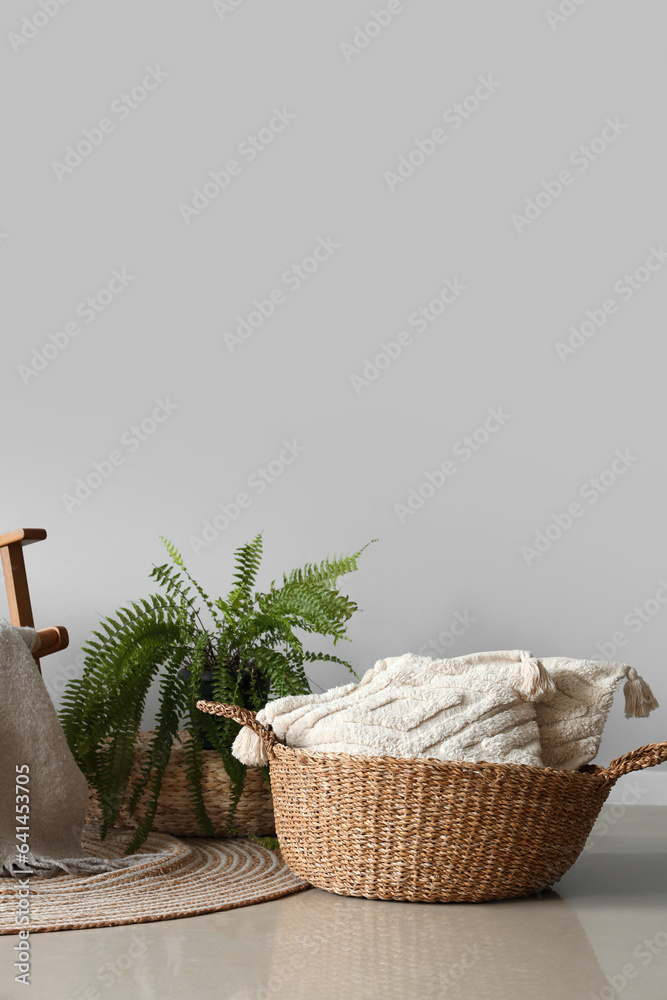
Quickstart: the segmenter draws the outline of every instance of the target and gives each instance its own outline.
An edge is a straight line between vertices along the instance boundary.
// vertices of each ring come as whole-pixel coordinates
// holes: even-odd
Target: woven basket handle
[[[227,717],[250,729],[260,737],[268,752],[277,744],[278,740],[271,727],[264,726],[256,720],[256,713],[243,707],[210,701],[201,700],[196,703],[197,709],[208,714]]]
[[[667,741],[662,743],[645,745],[620,757],[613,760],[607,767],[602,769],[598,774],[608,779],[612,783],[625,774],[633,771],[645,769],[667,761]]]

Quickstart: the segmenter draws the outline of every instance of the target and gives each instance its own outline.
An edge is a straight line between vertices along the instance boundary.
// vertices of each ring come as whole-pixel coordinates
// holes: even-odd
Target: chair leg
[[[34,621],[29,592],[22,546],[21,542],[14,542],[0,550],[1,554],[9,607],[10,618],[12,625],[34,627]]]

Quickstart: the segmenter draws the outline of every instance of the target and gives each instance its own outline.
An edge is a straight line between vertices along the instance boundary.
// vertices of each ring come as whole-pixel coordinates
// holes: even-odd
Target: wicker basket
[[[153,830],[179,836],[204,836],[197,822],[187,789],[183,746],[175,740],[170,759],[163,777],[156,815],[152,826]],[[235,830],[259,836],[274,835],[275,829],[271,793],[262,773],[257,768],[247,768],[243,793],[235,810],[233,822]],[[216,836],[222,836],[228,833],[227,819],[231,802],[231,783],[218,752],[211,750],[202,750],[202,787],[205,806],[214,827]],[[132,782],[139,777],[148,745],[154,735],[152,731],[139,732],[135,745],[135,755],[131,775]],[[130,816],[126,805],[121,809],[116,825],[123,828],[135,829],[143,812],[144,802],[142,798],[134,815]],[[101,814],[96,794],[91,788],[87,820],[99,823]],[[187,733],[180,732],[181,739],[187,738]]]
[[[277,831],[283,857],[293,871],[317,887],[348,896],[418,901],[478,901],[531,895],[556,883],[578,858],[611,787],[621,775],[667,761],[667,743],[649,745],[618,758],[605,769],[590,764],[575,772],[513,764],[446,762],[433,759],[369,757],[291,749],[279,743],[271,728],[258,724],[253,713],[239,707],[201,701],[196,704],[203,711],[232,718],[255,731],[264,741],[269,758]]]

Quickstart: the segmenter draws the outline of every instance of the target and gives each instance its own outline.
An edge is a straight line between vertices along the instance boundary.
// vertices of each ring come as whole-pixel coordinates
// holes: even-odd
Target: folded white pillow
[[[625,678],[625,717],[645,717],[659,705],[650,688],[630,665],[613,662],[571,659],[566,657],[551,657],[540,660],[555,684],[555,692],[551,698],[535,706],[544,766],[573,770],[592,761],[598,752],[605,723],[620,681]]]
[[[533,701],[552,692],[551,682],[528,652],[514,650],[436,661],[413,654],[378,661],[363,677],[360,683],[334,688],[322,694],[290,696],[270,702],[256,715],[259,722],[271,725],[278,738],[291,747],[325,752],[402,757],[429,757],[443,760],[509,762],[541,766],[540,742]],[[231,752],[246,765],[267,762],[263,745],[256,735],[244,727],[238,735]]]
[[[607,717],[620,681],[626,677],[624,688],[626,717],[646,717],[659,705],[649,686],[631,666],[622,663],[576,659],[560,656],[529,660],[540,665],[541,675],[535,674],[535,685],[530,689],[539,731],[542,764],[553,768],[575,770],[592,761],[597,755]],[[471,654],[448,662],[473,664],[486,673],[506,669],[506,660],[514,658],[516,651]],[[531,653],[521,652],[526,668]],[[389,658],[388,663],[400,658]]]
[[[613,695],[621,679],[625,676],[626,716],[646,717],[658,704],[647,684],[626,664],[555,657],[538,660],[524,649],[476,653],[451,659],[436,660],[410,653],[378,660],[358,684],[350,684],[318,694],[291,696],[271,701],[256,715],[259,722],[271,725],[279,740],[291,747],[324,752],[482,762],[515,763],[575,770],[596,756]],[[243,764],[254,765],[268,762],[263,742],[244,726],[233,743],[232,752]]]

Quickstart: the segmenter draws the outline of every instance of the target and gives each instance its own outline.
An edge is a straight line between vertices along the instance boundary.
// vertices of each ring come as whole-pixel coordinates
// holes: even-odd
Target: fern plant
[[[184,755],[189,797],[203,835],[215,835],[205,807],[201,786],[203,746],[211,747],[220,755],[233,788],[227,831],[232,832],[234,811],[242,793],[246,768],[231,755],[231,745],[240,727],[232,720],[207,715],[196,710],[203,680],[209,680],[213,699],[259,711],[269,698],[310,692],[305,664],[317,661],[336,662],[354,672],[348,662],[332,654],[306,651],[300,633],[309,633],[332,638],[334,645],[346,638],[346,626],[358,606],[338,590],[338,578],[357,569],[357,560],[367,546],[357,552],[295,569],[264,592],[254,590],[262,555],[262,534],[236,550],[233,586],[226,598],[211,599],[189,573],[179,552],[167,539],[161,538],[172,561],[154,567],[150,575],[162,590],[118,610],[113,617],[104,618],[83,648],[85,657],[83,677],[68,682],[59,714],[70,749],[98,797],[102,813],[101,838],[116,821],[125,801],[133,814],[142,800],[143,812],[126,853],[136,851],[149,834],[157,808],[163,776],[176,738],[185,730]],[[130,780],[136,737],[141,725],[147,694],[156,681],[159,685],[159,703],[154,732],[138,779]]]

